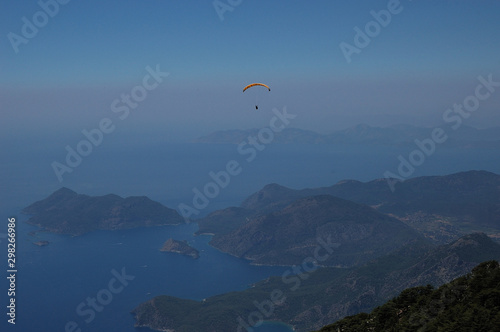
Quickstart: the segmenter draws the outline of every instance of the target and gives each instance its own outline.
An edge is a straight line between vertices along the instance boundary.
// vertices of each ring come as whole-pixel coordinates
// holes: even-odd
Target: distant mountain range
[[[93,197],[80,194],[63,187],[44,199],[34,203],[24,209],[23,213],[33,215],[27,222],[41,227],[49,231],[62,234],[79,235],[96,230],[106,230],[123,229],[144,226],[152,226],[178,224],[184,222],[183,218],[174,210],[166,207],[143,196],[122,198],[113,194]]]
[[[346,129],[335,131],[330,134],[320,134],[313,131],[294,128],[286,128],[282,131],[274,134],[273,143],[284,144],[361,144],[395,146],[403,147],[408,146],[413,146],[415,139],[421,140],[431,137],[431,134],[435,127],[429,128],[406,125],[395,125],[387,127],[376,127],[363,124]],[[486,148],[500,148],[500,128],[477,129],[469,126],[461,126],[457,131],[446,125],[441,126],[448,138],[442,145],[450,147],[473,148],[481,147]],[[238,144],[244,141],[250,136],[256,137],[260,129],[239,130],[231,130],[217,131],[207,135],[194,139],[193,142],[198,143],[215,143]]]

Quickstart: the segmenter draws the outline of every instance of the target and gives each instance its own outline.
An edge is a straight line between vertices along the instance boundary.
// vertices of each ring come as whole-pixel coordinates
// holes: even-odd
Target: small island
[[[199,258],[199,251],[192,247],[188,245],[186,241],[180,241],[169,238],[163,245],[160,251],[165,252],[179,253],[180,254],[192,257],[192,258],[197,259]]]
[[[43,246],[47,246],[49,243],[49,241],[43,240],[35,242],[32,243],[34,244],[41,247]]]

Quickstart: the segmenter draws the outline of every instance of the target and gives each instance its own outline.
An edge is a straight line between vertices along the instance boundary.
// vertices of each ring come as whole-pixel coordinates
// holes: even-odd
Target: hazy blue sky
[[[80,135],[81,130],[95,128],[101,119],[110,117],[118,132],[136,134],[163,133],[166,139],[195,137],[219,129],[262,127],[268,124],[272,108],[286,106],[289,112],[298,115],[290,126],[320,131],[324,133],[362,123],[381,125],[400,123],[430,126],[439,124],[446,109],[474,92],[479,76],[492,74],[495,81],[500,81],[500,1],[399,1],[316,1],[222,0],[217,3],[231,9],[218,14],[213,1],[133,0],[73,0],[54,8],[55,0],[29,1],[5,0],[0,6],[0,105],[2,134],[21,132],[56,136],[64,141]],[[112,102],[143,83],[147,66],[169,73],[123,120],[118,117],[124,113],[112,113]],[[371,32],[370,43],[352,55],[349,64],[340,47],[342,42],[355,46],[356,26],[362,30],[375,19],[371,13],[388,9],[388,3],[394,11],[388,23]],[[466,122],[471,125],[482,126],[500,125],[500,87]],[[252,82],[264,82],[271,86],[272,92],[262,95],[260,111],[254,111],[254,100],[242,93],[242,86]],[[44,14],[39,3],[48,3],[51,15]],[[30,24],[38,25],[38,32],[28,28]]]

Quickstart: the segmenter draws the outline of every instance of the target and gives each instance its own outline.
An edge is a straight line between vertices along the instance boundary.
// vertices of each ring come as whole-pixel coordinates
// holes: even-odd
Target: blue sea
[[[235,145],[216,144],[158,143],[147,146],[131,141],[127,143],[112,139],[99,146],[59,182],[51,166],[52,161],[64,162],[65,152],[63,143],[51,144],[19,142],[3,150],[0,211],[3,222],[0,231],[1,272],[0,295],[3,310],[0,331],[88,331],[107,332],[149,331],[134,328],[134,318],[129,312],[139,304],[161,294],[196,300],[231,291],[242,290],[271,275],[281,275],[287,268],[254,266],[245,261],[220,252],[209,246],[210,236],[192,236],[197,229],[196,222],[181,225],[114,231],[97,231],[76,237],[39,232],[37,227],[24,223],[29,218],[21,213],[22,208],[49,195],[63,186],[86,195],[118,194],[123,197],[145,195],[174,209],[181,203],[192,204],[195,188],[202,190],[212,179],[208,173],[224,171],[229,161],[236,161],[241,169],[199,212],[199,217],[217,209],[240,204],[243,199],[271,182],[297,189],[332,185],[343,178],[365,181],[383,177],[384,171],[397,172],[399,154],[406,156],[413,150],[406,148],[310,145],[289,145],[269,144],[250,161],[238,153]],[[500,155],[497,150],[439,149],[416,168],[412,176],[441,175],[473,169],[480,169],[500,173]],[[16,325],[7,324],[8,287],[7,276],[7,217],[16,217]],[[158,251],[169,237],[186,241],[201,252],[199,260]],[[289,327],[270,322],[254,330],[258,332],[290,332]],[[39,247],[32,243],[41,240],[50,241],[49,246]],[[92,307],[92,298],[98,298],[106,305]]]

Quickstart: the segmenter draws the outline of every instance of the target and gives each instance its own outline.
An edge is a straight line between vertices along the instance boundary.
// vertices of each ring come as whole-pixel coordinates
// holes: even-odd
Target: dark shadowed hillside
[[[225,209],[215,211],[211,213],[202,219],[198,221],[199,228],[196,234],[212,234],[216,233],[220,235],[233,231],[244,224],[249,220],[248,217],[254,215],[254,211],[238,207],[230,207]]]
[[[251,260],[254,264],[285,265],[300,264],[305,257],[312,256],[321,239],[332,243],[335,247],[334,253],[320,264],[332,266],[350,266],[360,264],[397,248],[420,236],[412,229],[396,219],[378,212],[370,207],[327,195],[322,195],[298,199],[291,204],[278,211],[250,218],[244,225],[233,231],[222,235],[215,235],[209,244],[223,251],[239,257]]]
[[[500,326],[500,267],[498,261],[487,261],[474,268],[470,273],[440,287],[436,290],[430,285],[407,289],[385,304],[373,310],[370,314],[362,313],[345,318],[331,325],[322,328],[319,332],[324,332],[395,331],[498,331]]]

